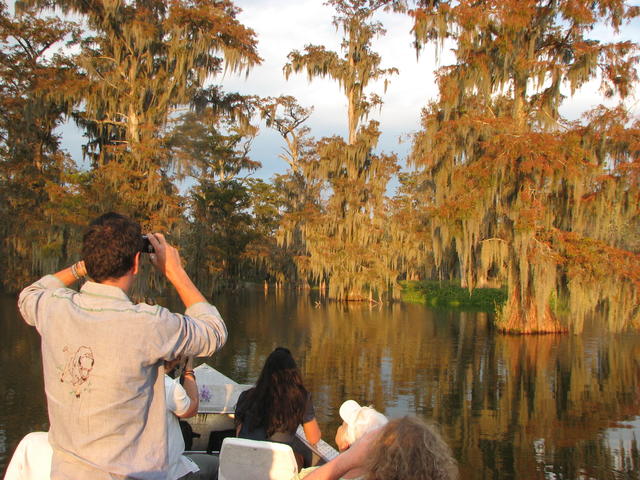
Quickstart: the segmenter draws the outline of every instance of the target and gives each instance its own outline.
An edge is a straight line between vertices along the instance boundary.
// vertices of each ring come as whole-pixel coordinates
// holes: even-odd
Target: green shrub
[[[411,303],[422,303],[434,307],[446,308],[450,307],[461,308],[470,308],[486,310],[494,310],[496,306],[503,304],[507,298],[506,289],[484,288],[479,288],[475,289],[470,293],[468,289],[462,288],[459,284],[449,281],[436,281],[428,280],[426,281],[406,281],[400,282],[402,286],[402,300]]]

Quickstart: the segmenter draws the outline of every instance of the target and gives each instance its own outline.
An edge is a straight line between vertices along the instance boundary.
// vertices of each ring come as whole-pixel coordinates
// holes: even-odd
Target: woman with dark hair
[[[296,452],[295,435],[298,425],[302,424],[307,441],[315,445],[322,437],[315,415],[310,393],[304,387],[300,373],[290,351],[282,347],[278,347],[270,354],[254,387],[242,393],[238,400],[235,411],[236,432],[238,437],[256,440],[265,440],[289,444]]]

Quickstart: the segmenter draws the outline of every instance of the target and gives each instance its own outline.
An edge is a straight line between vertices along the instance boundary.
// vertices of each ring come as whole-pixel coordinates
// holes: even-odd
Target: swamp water
[[[460,464],[460,479],[605,479],[640,478],[640,455],[637,441],[640,437],[640,333],[613,335],[591,330],[579,336],[561,335],[522,337],[498,335],[492,330],[488,314],[438,310],[402,303],[372,307],[362,304],[319,303],[312,295],[284,292],[245,291],[217,298],[215,302],[227,322],[230,336],[227,346],[206,362],[242,384],[256,380],[267,354],[276,346],[290,347],[302,371],[307,388],[312,391],[316,412],[325,440],[332,442],[339,423],[338,408],[349,397],[363,404],[372,404],[391,417],[412,414],[437,422]],[[26,432],[48,428],[40,360],[39,338],[35,330],[25,324],[17,312],[14,297],[0,297],[0,472],[2,476],[15,446]]]

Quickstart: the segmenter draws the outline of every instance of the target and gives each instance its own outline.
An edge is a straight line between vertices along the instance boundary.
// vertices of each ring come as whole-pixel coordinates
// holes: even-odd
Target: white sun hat
[[[348,425],[345,434],[345,440],[350,444],[352,444],[366,433],[370,431],[375,430],[385,425],[388,421],[385,415],[377,411],[373,407],[361,406],[354,400],[347,400],[340,406],[339,413],[341,418]]]

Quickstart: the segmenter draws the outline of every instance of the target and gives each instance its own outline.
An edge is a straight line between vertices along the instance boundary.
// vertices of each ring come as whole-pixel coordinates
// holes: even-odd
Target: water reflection
[[[378,306],[323,303],[306,294],[296,295],[282,290],[264,295],[261,290],[222,297],[216,301],[229,326],[230,340],[223,350],[207,362],[239,381],[249,383],[256,379],[268,354],[278,345],[290,347],[300,366],[307,386],[312,392],[324,438],[332,441],[338,424],[337,407],[347,398],[373,404],[390,416],[414,414],[439,422],[460,463],[461,478],[538,478],[542,479],[597,478],[637,478],[640,473],[637,438],[640,433],[638,395],[639,334],[612,335],[587,332],[581,336],[506,337],[494,334],[487,314],[434,311],[421,306],[400,304]],[[15,317],[15,312],[2,304],[0,359],[4,374],[0,387],[3,400],[0,433],[4,430],[11,449],[23,434],[46,423],[39,359],[38,338]],[[28,376],[26,389],[21,379]],[[23,416],[25,407],[32,412]]]
[[[331,439],[337,427],[337,408],[346,397],[373,404],[392,416],[413,413],[440,423],[460,462],[462,478],[622,478],[640,472],[633,444],[613,445],[606,429],[639,414],[637,362],[640,337],[636,334],[612,335],[587,332],[582,336],[555,336],[519,337],[494,335],[487,314],[432,311],[419,306],[399,304],[381,306],[326,304],[317,309],[312,298],[283,295],[268,297],[265,302],[255,302],[247,298],[231,299],[222,307],[241,314],[231,325],[231,342],[213,363],[244,382],[254,382],[267,355],[278,344],[289,346],[299,360],[307,385],[312,389],[324,437]],[[640,432],[635,424],[630,427],[633,432]]]
[[[16,311],[16,299],[12,297],[0,296],[0,373],[0,433],[0,471],[4,476],[4,471],[12,453],[20,439],[29,432],[48,429],[48,421],[44,392],[39,337],[34,328],[28,327]]]

